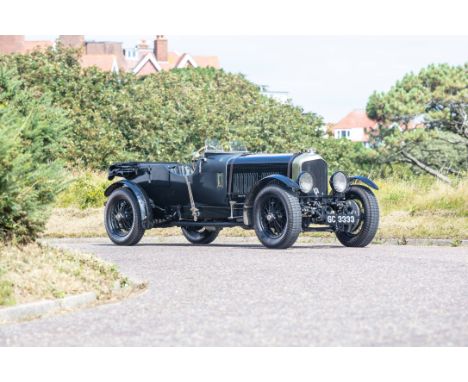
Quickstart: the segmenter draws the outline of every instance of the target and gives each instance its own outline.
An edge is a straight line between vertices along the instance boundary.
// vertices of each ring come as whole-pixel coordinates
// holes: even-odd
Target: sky
[[[314,112],[324,117],[325,122],[336,122],[354,109],[365,109],[367,100],[373,91],[386,91],[405,74],[411,71],[415,72],[432,63],[447,63],[453,65],[461,65],[468,61],[468,36],[461,37],[424,37],[420,36],[408,37],[310,36],[169,36],[169,50],[181,53],[186,52],[196,55],[219,55],[221,66],[227,71],[244,74],[248,79],[259,85],[267,85],[271,91],[286,91],[294,104],[300,106],[307,112]],[[87,40],[102,40],[122,41],[126,47],[133,47],[142,38],[152,42],[155,36],[110,36],[84,35]],[[58,36],[27,36],[28,39],[53,39]]]

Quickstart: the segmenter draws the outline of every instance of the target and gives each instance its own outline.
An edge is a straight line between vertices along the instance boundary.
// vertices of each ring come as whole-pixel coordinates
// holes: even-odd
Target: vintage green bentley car
[[[110,239],[117,245],[133,245],[138,243],[148,228],[179,226],[187,239],[193,244],[208,244],[213,242],[222,228],[238,226],[248,229],[254,229],[258,238],[266,247],[284,249],[294,244],[302,231],[333,231],[341,243],[351,247],[364,247],[374,239],[379,223],[379,207],[375,196],[371,189],[379,189],[373,182],[364,176],[349,176],[340,171],[328,176],[327,163],[322,157],[311,150],[296,153],[278,154],[255,154],[238,147],[225,151],[216,144],[210,143],[196,153],[191,164],[184,164],[173,162],[137,162],[117,163],[110,166],[108,176],[110,180],[119,177],[124,178],[109,186],[104,194],[108,197],[105,210],[105,226]]]

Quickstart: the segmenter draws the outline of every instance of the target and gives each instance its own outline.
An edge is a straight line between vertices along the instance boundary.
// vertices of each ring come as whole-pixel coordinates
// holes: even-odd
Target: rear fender
[[[105,197],[109,197],[114,190],[124,187],[128,188],[133,194],[137,200],[138,204],[140,208],[140,217],[142,225],[145,229],[149,229],[153,227],[153,213],[149,199],[145,191],[140,187],[136,184],[128,180],[122,180],[111,184],[104,192]]]
[[[349,178],[350,183],[354,181],[359,181],[376,190],[380,189],[378,187],[373,181],[366,177],[362,176],[353,176]]]
[[[261,179],[257,182],[247,196],[244,203],[243,216],[244,224],[248,226],[252,226],[253,222],[252,215],[252,211],[253,205],[255,198],[259,191],[272,182],[279,184],[286,189],[295,192],[299,191],[299,185],[294,181],[286,176],[279,174],[274,174]]]

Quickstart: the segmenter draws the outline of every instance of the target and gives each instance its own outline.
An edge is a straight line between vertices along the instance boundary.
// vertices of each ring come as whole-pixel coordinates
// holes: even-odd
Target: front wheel
[[[213,228],[215,229],[209,229],[205,227],[181,227],[182,232],[186,239],[193,244],[202,245],[210,244],[212,242],[216,239],[221,229]]]
[[[255,200],[253,209],[254,223],[254,227],[258,238],[264,246],[269,248],[282,249],[288,248],[294,244],[302,230],[302,213],[298,198],[294,195],[278,185],[269,185],[260,191]]]
[[[337,239],[344,245],[348,247],[365,247],[372,241],[376,234],[379,223],[379,207],[375,195],[369,188],[359,185],[355,185],[350,187],[349,191],[346,194],[346,199],[354,201],[360,210],[360,220],[356,227],[355,226],[351,232],[336,232]]]

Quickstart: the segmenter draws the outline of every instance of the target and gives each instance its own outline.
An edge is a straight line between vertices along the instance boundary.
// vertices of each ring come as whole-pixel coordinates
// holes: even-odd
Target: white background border
[[[55,348],[41,349],[27,348],[23,349],[13,348],[11,349],[0,349],[1,377],[3,381],[35,381],[40,380],[65,382],[84,381],[124,381],[128,382],[153,381],[199,381],[236,382],[253,381],[257,382],[272,381],[298,382],[303,381],[368,381],[377,382],[428,381],[467,382],[466,363],[467,351],[457,348],[272,348],[75,348],[65,349]]]
[[[421,1],[399,0],[386,1],[344,0],[303,1],[203,0],[165,2],[148,0],[133,2],[113,0],[23,1],[3,1],[0,7],[0,33],[37,35],[62,34],[140,35],[145,34],[202,35],[468,35],[467,2],[451,0],[438,1],[428,0]],[[464,381],[468,380],[466,363],[468,358],[467,348],[321,348],[154,348],[109,348],[35,349],[1,348],[0,353],[0,380],[5,381],[146,381],[283,381],[393,381]]]
[[[212,0],[189,0],[167,1],[142,0],[133,2],[118,0],[71,0],[63,1],[43,0],[39,1],[5,0],[0,7],[0,33],[37,35],[42,34],[82,34],[117,35],[128,34],[135,35],[159,33],[182,35],[190,34],[205,35],[339,35],[343,34],[366,35],[459,35],[468,33],[467,12],[467,2],[460,0],[333,0],[308,1],[292,0],[238,0],[234,1]]]

